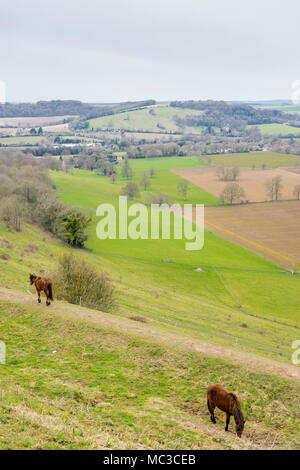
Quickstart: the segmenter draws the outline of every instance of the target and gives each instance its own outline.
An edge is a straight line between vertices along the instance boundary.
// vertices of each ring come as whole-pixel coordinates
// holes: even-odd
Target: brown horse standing
[[[53,301],[52,284],[52,283],[51,279],[47,278],[42,278],[37,276],[33,274],[30,274],[29,279],[30,277],[30,284],[33,285],[34,283],[38,296],[38,302],[41,303],[40,293],[43,291],[45,294],[47,299],[46,302],[47,307],[51,304],[50,300]]]
[[[228,391],[220,384],[215,384],[207,387],[207,403],[210,414],[211,422],[216,423],[214,412],[215,406],[226,413],[226,424],[225,431],[228,431],[229,421],[230,423],[230,418],[233,414],[235,420],[236,426],[236,432],[239,438],[242,436],[245,421],[242,412],[240,403],[235,394]]]

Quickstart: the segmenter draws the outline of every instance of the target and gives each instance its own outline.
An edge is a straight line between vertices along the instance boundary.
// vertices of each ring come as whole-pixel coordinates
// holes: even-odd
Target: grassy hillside
[[[175,115],[182,118],[188,115],[198,115],[202,113],[202,111],[190,110],[186,110],[178,108],[174,108],[167,106],[156,106],[139,110],[102,117],[90,120],[89,125],[90,129],[122,129],[134,131],[163,132],[183,132],[183,130],[177,126],[173,119]],[[201,133],[202,129],[201,127],[190,127],[186,126],[184,130],[185,133]]]
[[[277,124],[273,123],[275,124],[263,124],[255,126],[258,127],[263,134],[269,134],[274,135],[278,134],[285,135],[292,134],[297,135],[295,134],[300,134],[300,128],[295,127],[285,124]]]
[[[300,157],[291,155],[282,154],[271,152],[253,152],[249,153],[235,154],[217,155],[209,156],[210,159],[213,165],[220,166],[231,166],[246,167],[251,168],[254,162],[256,168],[261,168],[262,164],[266,164],[266,168],[273,168],[293,166],[300,166]]]
[[[93,219],[88,246],[92,251],[92,255],[123,276],[129,276],[163,289],[173,289],[211,304],[236,309],[240,304],[239,313],[241,310],[249,317],[254,316],[289,325],[299,326],[297,315],[297,307],[299,299],[299,277],[293,276],[266,260],[240,247],[218,237],[206,231],[204,248],[199,251],[185,251],[185,240],[110,240],[100,241],[96,236],[95,229],[97,220]],[[84,171],[74,171],[73,174],[51,173],[55,183],[61,190],[61,196],[65,202],[86,207],[93,211],[103,202],[117,203],[119,188],[104,177]],[[198,266],[204,269],[203,275],[194,271]],[[230,323],[225,331],[230,332]],[[186,318],[182,311],[181,318]]]
[[[0,366],[0,448],[69,449],[122,448],[197,449],[299,448],[298,371],[291,366],[291,344],[299,335],[299,276],[293,276],[270,262],[207,231],[204,249],[198,252],[187,252],[181,240],[98,240],[95,235],[95,217],[90,228],[90,238],[86,249],[76,253],[91,262],[97,270],[108,272],[116,287],[117,305],[113,312],[108,314],[55,301],[50,308],[37,304],[35,292],[25,293],[29,272],[50,274],[57,264],[59,256],[71,249],[34,227],[25,224],[21,233],[11,233],[0,223],[0,338],[7,344],[7,364]],[[75,170],[71,173],[51,172],[52,178],[66,202],[84,207],[93,214],[96,207],[103,202],[116,203],[123,181],[112,184],[108,178],[86,171]],[[232,422],[229,433],[224,433],[225,415],[217,411],[217,426],[210,423],[206,406],[205,386],[219,381],[239,394],[247,422],[242,441],[236,438]],[[160,191],[163,186],[171,193],[177,185],[167,177],[171,169],[183,164],[192,167],[200,165],[198,159],[173,159],[141,160],[131,161],[136,181],[140,173],[154,166],[157,173],[152,180],[152,192]],[[190,191],[190,201],[212,203],[209,193]],[[204,272],[194,272],[200,266]]]
[[[249,370],[222,360],[191,352],[170,344],[138,335],[126,331],[123,324],[119,327],[105,326],[105,315],[98,313],[99,321],[90,322],[77,317],[78,308],[70,315],[55,311],[55,305],[51,310],[2,301],[0,305],[0,326],[1,336],[8,344],[7,364],[0,366],[1,388],[0,415],[0,449],[98,449],[109,448],[126,449],[139,448],[176,449],[187,448],[194,449],[297,448],[299,444],[297,422],[299,385],[280,378]],[[233,422],[228,433],[224,431],[225,414],[216,411],[217,425],[210,424],[206,404],[205,386],[218,381],[238,392],[247,422],[242,441],[235,436]]]

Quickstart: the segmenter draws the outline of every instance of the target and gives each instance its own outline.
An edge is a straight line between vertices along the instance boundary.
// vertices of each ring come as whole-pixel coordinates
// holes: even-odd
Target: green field
[[[41,143],[46,138],[43,136],[17,136],[15,137],[1,137],[0,140],[0,145],[6,146],[10,145],[12,146],[33,145]]]
[[[95,234],[96,219],[91,228],[91,236],[88,245],[95,257],[122,275],[130,276],[153,285],[178,291],[214,305],[224,305],[234,310],[238,304],[243,305],[243,311],[248,317],[255,316],[261,319],[267,319],[287,325],[299,326],[297,310],[299,284],[300,278],[291,276],[268,261],[244,249],[218,237],[209,232],[205,232],[205,244],[203,249],[198,252],[189,252],[184,249],[184,240],[98,240]],[[116,204],[122,182],[113,185],[107,178],[85,171],[74,171],[72,175],[59,172],[51,173],[56,186],[62,190],[61,196],[65,202],[95,210],[97,206],[103,202],[112,202]],[[149,162],[145,161],[132,162],[136,170],[146,169]],[[203,276],[193,271],[200,266],[206,271]],[[164,170],[159,170],[156,177],[159,181],[161,172],[165,180]],[[206,203],[205,199],[197,200],[193,199],[186,202],[202,202]],[[172,261],[164,264],[163,259]],[[282,295],[283,290],[287,295]],[[159,166],[164,162],[158,162]]]
[[[104,313],[55,301],[50,308],[37,304],[35,292],[25,293],[29,272],[51,274],[57,264],[59,256],[70,249],[33,226],[25,225],[20,233],[11,233],[0,222],[0,339],[7,343],[7,363],[0,366],[0,449],[130,449],[134,448],[177,449],[299,449],[299,384],[290,375],[292,342],[299,337],[299,318],[300,276],[294,276],[255,254],[206,231],[203,251],[191,252],[184,250],[184,240],[98,240],[95,235],[96,220],[94,216],[86,249],[76,254],[86,259],[99,271],[108,272],[116,287],[117,305],[112,313]],[[89,171],[75,170],[69,173],[50,172],[63,200],[70,204],[80,205],[91,212],[102,202],[116,203],[123,181],[112,184],[108,178]],[[224,432],[225,414],[217,412],[217,425],[211,425],[207,411],[205,389],[208,384],[217,382],[237,392],[247,421],[242,440],[236,438],[232,421],[229,434]],[[155,167],[156,175],[152,180],[152,191],[160,191],[163,186],[170,194],[177,185],[168,176],[173,168],[199,166],[198,158],[130,160],[136,179],[151,166]],[[209,205],[211,196],[201,191],[190,194],[190,202],[200,198]],[[204,272],[194,272],[200,266]]]
[[[139,183],[139,179],[142,173],[148,173],[151,167],[155,169],[156,175],[150,179],[150,187],[145,191],[141,189],[139,201],[145,201],[146,193],[167,194],[173,198],[177,202],[182,203],[186,202],[192,204],[201,203],[208,205],[217,205],[222,203],[217,197],[208,193],[197,186],[190,184],[186,200],[178,193],[177,185],[181,177],[172,172],[171,169],[186,167],[200,167],[204,164],[195,157],[166,157],[168,158],[142,159],[130,160],[130,165],[134,173],[132,180]],[[66,202],[73,204],[74,190],[74,184],[80,186],[83,180],[85,187],[84,194],[81,194],[80,202],[75,202],[83,206],[95,208],[102,202],[116,202],[120,194],[122,188],[128,181],[121,178],[121,164],[118,167],[118,178],[115,184],[112,184],[109,178],[103,177],[95,173],[88,172],[83,170],[75,170],[70,174],[54,174],[54,178],[59,177],[58,182],[62,182],[64,189],[64,198]],[[99,201],[97,205],[94,204]]]
[[[277,110],[288,113],[294,113],[292,112],[299,113],[300,113],[300,105],[298,104],[294,104],[292,105],[273,106],[263,106],[260,108],[275,110]]]
[[[30,305],[0,301],[0,334],[9,346],[6,365],[0,365],[1,388],[0,413],[0,449],[144,449],[255,449],[266,448],[299,449],[298,408],[299,385],[283,379],[258,372],[218,359],[186,350],[180,345],[171,345],[157,335],[156,339],[147,338],[147,329],[139,335],[133,333],[129,322],[111,323],[108,315],[100,314],[91,321],[92,312],[76,309],[70,314],[63,305],[53,306],[52,310]],[[234,423],[231,422],[229,434],[224,432],[225,414],[217,411],[217,426],[210,423],[207,410],[205,390],[207,383],[221,382],[239,394],[247,424],[242,440],[234,435]]]
[[[162,132],[184,132],[181,128],[178,127],[173,119],[174,115],[182,118],[188,115],[197,115],[202,114],[202,111],[192,110],[186,110],[178,108],[174,108],[167,106],[156,106],[154,107],[123,113],[92,119],[89,122],[90,129],[104,129],[117,130],[121,129],[133,131]],[[203,129],[202,127],[191,127],[185,126],[184,131],[186,133],[201,133]]]
[[[245,167],[251,168],[254,162],[256,168],[259,169],[264,163],[267,168],[292,167],[300,166],[300,157],[298,156],[282,154],[271,152],[263,152],[256,152],[237,154],[214,155],[210,156],[204,156],[203,159],[210,160],[212,164],[216,166]]]
[[[296,135],[300,134],[300,129],[299,127],[295,127],[285,124],[279,124],[273,123],[275,124],[263,124],[255,126],[248,126],[251,127],[258,127],[263,134],[279,135],[287,135],[292,134]]]

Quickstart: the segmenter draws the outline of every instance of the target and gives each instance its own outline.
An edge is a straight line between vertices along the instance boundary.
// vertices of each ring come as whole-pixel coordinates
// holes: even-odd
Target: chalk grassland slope
[[[203,250],[189,252],[185,250],[185,240],[99,240],[96,236],[96,224],[99,220],[94,218],[90,233],[91,237],[88,243],[94,257],[116,271],[121,276],[128,276],[143,283],[157,287],[159,291],[171,289],[189,296],[189,303],[192,297],[215,306],[225,306],[253,318],[267,319],[287,325],[299,326],[299,319],[297,313],[299,298],[299,279],[284,272],[280,272],[280,268],[268,261],[207,231],[205,233],[205,242]],[[107,178],[85,171],[76,171],[71,174],[57,172],[51,173],[54,182],[61,191],[61,196],[65,202],[89,208],[94,211],[101,202],[117,202],[118,192]],[[231,334],[231,322],[225,327],[221,316],[219,321],[212,321],[212,317],[208,316],[201,325],[206,325],[207,329],[218,328]],[[186,321],[187,317],[184,312],[176,311],[176,307],[171,317]],[[147,314],[148,304],[141,302],[140,307]],[[192,315],[193,321],[198,321],[196,305]],[[194,271],[198,266],[204,269],[203,275]],[[287,349],[291,346],[286,344]]]
[[[202,114],[202,111],[177,109],[167,106],[158,106],[149,108],[97,118],[89,120],[89,129],[122,129],[134,131],[163,132],[178,132],[183,133],[183,130],[176,123],[173,118],[177,116],[182,118],[188,115],[197,115]],[[202,129],[201,127],[185,127],[184,132],[187,133],[191,132],[196,133],[201,133]]]
[[[246,279],[247,287],[253,271],[213,268],[205,265],[205,273],[195,273],[193,265],[178,263],[162,263],[161,259],[157,259],[158,253],[152,252],[154,259],[136,258],[133,254],[125,256],[112,252],[94,253],[84,250],[80,253],[98,270],[108,272],[110,277],[116,282],[117,292],[117,307],[114,312],[118,318],[141,317],[160,327],[162,331],[170,331],[213,344],[233,348],[238,352],[245,351],[276,359],[284,364],[290,364],[292,342],[298,334],[298,329],[291,325],[297,325],[297,319],[290,318],[286,321],[281,318],[269,319],[254,315],[244,307],[237,308],[238,299],[233,297],[239,288],[236,282],[240,275]],[[33,227],[25,226],[22,233],[12,234],[1,224],[0,251],[0,286],[20,291],[21,297],[26,304],[26,287],[30,271],[40,275],[50,275],[58,262],[58,258],[68,249]],[[268,278],[267,294],[271,286],[280,282],[283,288],[290,288],[288,275],[283,275],[275,271],[266,273],[254,271],[258,286]],[[194,288],[194,295],[185,291],[182,279],[186,281],[189,292]],[[230,275],[230,287],[236,291],[228,292]],[[233,360],[234,352],[230,352],[230,360]],[[216,355],[225,357],[223,352]],[[287,295],[292,295],[292,291],[287,291]]]
[[[44,306],[37,307],[0,301],[0,336],[8,345],[6,365],[0,365],[0,387],[1,391],[0,412],[0,449],[7,449],[183,449],[268,449],[272,448],[299,449],[299,410],[298,406],[299,384],[274,376],[250,370],[223,360],[185,350],[179,345],[172,345],[149,338],[142,331],[137,335],[116,324],[112,326],[109,316],[101,313],[77,308],[66,315],[60,305],[49,310]],[[236,438],[232,422],[229,434],[224,431],[224,414],[216,411],[217,425],[210,424],[206,405],[205,386],[216,381],[221,382],[239,395],[247,422],[243,439]],[[89,321],[89,315],[96,319]]]
[[[300,128],[298,127],[291,126],[287,124],[279,124],[273,123],[275,124],[263,124],[255,126],[248,126],[251,127],[258,127],[263,134],[280,135],[287,135],[291,134],[296,135],[300,134]]]
[[[238,177],[237,182],[245,191],[244,201],[255,202],[262,202],[271,200],[266,187],[266,182],[277,176],[281,177],[282,190],[281,191],[280,200],[292,200],[296,198],[293,193],[295,186],[300,184],[300,175],[294,172],[289,172],[280,168],[276,169],[256,170],[242,168]],[[175,172],[192,183],[202,188],[206,191],[218,197],[228,183],[228,181],[221,181],[218,176],[214,167],[204,167],[206,168],[184,169],[175,169],[174,172]]]
[[[271,152],[249,152],[251,153],[232,154],[205,156],[203,159],[210,160],[212,164],[216,166],[245,167],[252,168],[253,163],[257,169],[261,168],[263,164],[267,168],[272,168],[294,166],[300,166],[300,157],[298,156],[288,155]]]

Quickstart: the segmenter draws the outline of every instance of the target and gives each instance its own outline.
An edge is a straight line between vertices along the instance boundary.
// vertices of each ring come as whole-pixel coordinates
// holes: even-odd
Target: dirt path
[[[170,332],[148,323],[138,323],[126,318],[69,304],[63,302],[55,301],[55,303],[50,307],[54,314],[65,317],[81,320],[128,333],[138,335],[181,348],[215,357],[218,357],[254,370],[276,375],[285,378],[300,382],[300,367],[287,364],[283,364],[270,359],[261,357],[253,354],[226,348],[182,335]],[[21,304],[31,305],[35,308],[41,308],[46,309],[44,302],[39,306],[34,295],[14,291],[3,288],[0,288],[0,300]]]

